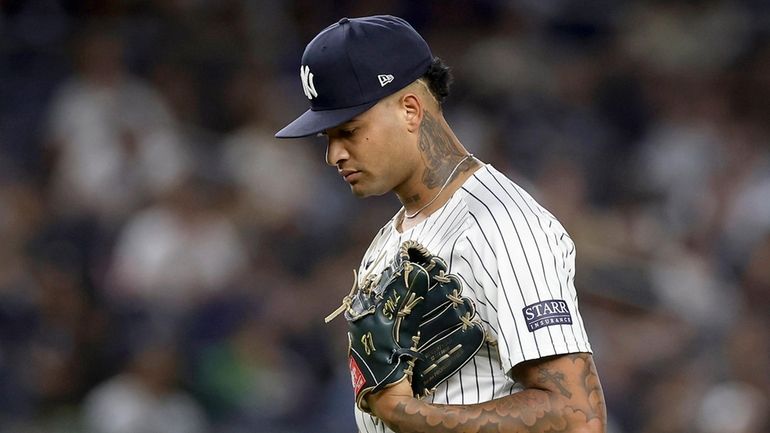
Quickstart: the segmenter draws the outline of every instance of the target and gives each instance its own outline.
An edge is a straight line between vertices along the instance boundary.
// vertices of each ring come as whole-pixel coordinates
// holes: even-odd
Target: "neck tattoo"
[[[404,207],[404,217],[408,219],[412,219],[418,215],[429,206],[438,199],[440,195],[450,182],[458,168],[468,159],[473,158],[473,154],[468,153],[464,158],[459,161],[447,178],[444,183],[439,190],[431,200],[415,212],[411,214],[407,214]]]

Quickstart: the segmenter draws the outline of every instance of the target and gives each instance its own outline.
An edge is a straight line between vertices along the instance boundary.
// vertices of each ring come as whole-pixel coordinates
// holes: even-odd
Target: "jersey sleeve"
[[[481,276],[485,305],[480,308],[484,313],[486,322],[497,341],[499,353],[505,372],[522,361],[554,355],[579,352],[592,352],[578,307],[577,293],[574,286],[575,264],[575,245],[556,219],[522,191],[519,195],[510,194],[496,206],[492,199],[487,201],[492,204],[474,214],[476,226],[467,241],[471,244],[466,250],[472,257],[473,274]]]

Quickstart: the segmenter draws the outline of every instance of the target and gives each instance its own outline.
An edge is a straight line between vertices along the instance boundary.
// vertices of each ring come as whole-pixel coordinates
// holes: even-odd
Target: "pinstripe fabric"
[[[396,217],[390,220],[377,234],[364,255],[359,271],[361,282],[369,274],[378,274],[393,259],[400,244],[409,239],[416,240],[447,261],[451,273],[458,275],[464,286],[464,294],[475,301],[480,319],[496,344],[486,344],[472,361],[438,388],[434,394],[426,398],[431,402],[441,404],[473,404],[512,394],[521,388],[505,373],[522,361],[553,355],[578,352],[592,352],[578,309],[577,296],[574,286],[575,258],[575,245],[559,222],[520,187],[490,165],[486,165],[475,172],[445,205],[420,224],[400,234],[395,228]],[[540,302],[552,300],[565,301],[573,323],[544,326],[533,331],[529,331],[523,308]],[[358,412],[356,418],[360,433],[390,432],[384,424],[371,416]]]

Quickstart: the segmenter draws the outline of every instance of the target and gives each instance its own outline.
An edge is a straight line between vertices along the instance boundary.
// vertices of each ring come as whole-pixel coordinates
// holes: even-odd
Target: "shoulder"
[[[537,202],[532,195],[504,174],[488,164],[479,169],[462,187],[465,202],[469,212],[478,225],[484,226],[497,224],[522,222],[526,219],[539,217],[544,210]]]
[[[528,246],[539,244],[554,235],[560,239],[568,236],[560,222],[525,189],[488,164],[476,172],[472,182],[468,182],[462,187],[469,216],[475,226],[476,237],[484,238],[485,242],[494,248],[500,247],[508,241],[514,240],[523,245]]]

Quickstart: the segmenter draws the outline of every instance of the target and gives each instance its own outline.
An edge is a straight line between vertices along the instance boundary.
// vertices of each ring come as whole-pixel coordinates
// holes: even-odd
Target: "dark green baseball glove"
[[[416,241],[405,241],[391,264],[377,278],[368,278],[361,288],[355,283],[350,295],[346,296],[341,307],[327,318],[327,322],[344,310],[349,326],[349,362],[357,404],[363,411],[368,411],[365,398],[368,393],[377,392],[406,378],[410,380],[414,396],[425,396],[466,364],[478,351],[485,341],[485,332],[477,316],[473,302],[462,294],[462,284],[458,278],[446,272],[446,263],[439,257],[432,255]]]
[[[399,254],[392,264],[382,272],[376,280],[368,280],[364,287],[358,288],[354,286],[354,290],[343,302],[349,327],[349,364],[357,405],[362,410],[369,411],[365,396],[377,392],[411,377],[415,359],[420,356],[416,350],[419,339],[419,331],[420,319],[424,314],[423,302],[428,291],[430,280],[428,273],[422,266],[408,260],[408,256]]]

